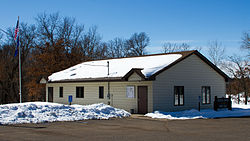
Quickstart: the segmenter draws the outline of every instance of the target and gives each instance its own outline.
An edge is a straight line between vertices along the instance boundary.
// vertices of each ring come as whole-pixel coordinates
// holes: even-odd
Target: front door
[[[146,114],[148,112],[147,110],[148,104],[147,106],[148,100],[147,101],[148,95],[148,87],[146,86],[138,86],[138,113],[141,114]]]
[[[53,102],[53,87],[48,87],[48,102]]]

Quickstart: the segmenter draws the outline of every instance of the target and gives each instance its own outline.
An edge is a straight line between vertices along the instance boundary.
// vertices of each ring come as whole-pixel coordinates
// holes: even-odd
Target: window
[[[99,98],[102,99],[104,98],[104,88],[105,87],[101,86],[99,88]]]
[[[211,95],[210,86],[202,86],[202,103],[205,104],[210,104],[210,99]]]
[[[59,87],[59,97],[61,97],[62,99],[63,95],[63,87]]]
[[[176,106],[180,106],[184,105],[184,86],[174,86],[174,105]]]
[[[84,98],[84,87],[76,87],[76,98]]]
[[[127,86],[126,90],[126,94],[127,98],[134,98],[135,97],[134,94],[135,89],[134,91],[134,86]]]

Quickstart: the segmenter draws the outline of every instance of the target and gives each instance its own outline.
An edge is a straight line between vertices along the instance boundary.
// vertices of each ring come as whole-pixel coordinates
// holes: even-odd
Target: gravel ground
[[[46,140],[72,140],[70,141],[79,140],[93,140],[108,141],[117,140],[121,141],[130,140],[141,140],[145,141],[150,140],[154,141],[159,140],[168,140],[173,141],[178,140],[193,141],[197,140],[202,141],[213,140],[242,141],[246,141],[250,140],[250,136],[249,132],[250,126],[250,118],[233,118],[211,119],[182,120],[158,120],[147,118],[139,115],[135,115],[129,118],[120,119],[100,120],[90,120],[70,122],[60,122],[37,124],[30,124],[8,125],[0,125],[0,140],[6,141],[23,140],[27,141],[32,140],[37,140],[41,141]]]

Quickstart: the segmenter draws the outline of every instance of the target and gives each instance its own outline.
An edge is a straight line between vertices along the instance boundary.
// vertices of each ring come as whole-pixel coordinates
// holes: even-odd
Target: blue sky
[[[248,0],[42,0],[38,1],[34,0],[1,0],[0,17],[0,28],[5,29],[10,26],[15,27],[17,16],[20,16],[21,22],[33,23],[35,22],[34,18],[37,14],[45,12],[49,13],[58,12],[63,16],[75,17],[78,23],[84,24],[87,28],[93,25],[98,25],[98,31],[102,36],[104,41],[110,40],[116,37],[129,38],[134,32],[146,32],[149,36],[151,40],[151,45],[146,49],[150,53],[157,53],[161,52],[163,42],[186,42],[195,47],[203,47],[202,53],[206,55],[207,51],[208,41],[217,40],[222,43],[225,48],[228,55],[232,55],[236,53],[240,54],[244,53],[239,50],[241,43],[242,32],[250,30],[250,1]]]

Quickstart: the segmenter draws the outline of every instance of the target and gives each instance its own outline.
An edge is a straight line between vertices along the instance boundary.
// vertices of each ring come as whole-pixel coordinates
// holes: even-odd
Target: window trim
[[[174,86],[174,102],[174,106],[184,106],[185,102],[185,95],[184,97],[185,93],[184,86]],[[176,101],[175,97],[175,93],[176,91],[175,90],[178,88],[180,87],[184,88],[182,89],[183,93],[183,104],[180,104],[180,94],[178,94],[178,104],[175,103],[175,99]]]
[[[205,105],[207,104],[211,104],[211,87],[209,86],[202,86],[201,89],[201,94],[202,100],[201,98],[201,103]],[[203,101],[203,88],[205,88],[205,104]],[[208,100],[207,97],[207,87],[209,90],[209,102],[206,100]]]
[[[59,98],[63,98],[63,87],[59,87]]]
[[[104,86],[99,86],[99,99],[104,99]],[[101,91],[100,91],[102,88],[102,98],[101,95]]]
[[[82,86],[77,86],[76,89],[76,98],[84,98],[84,87]],[[82,88],[82,97],[80,93],[80,92],[80,88]],[[79,94],[77,93],[79,92]],[[78,90],[79,88],[79,91]]]

